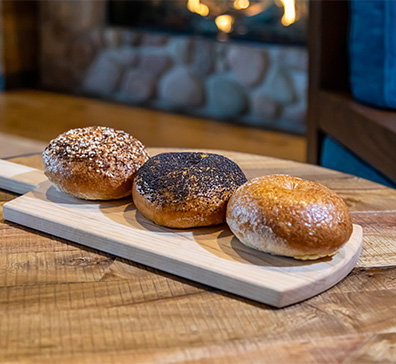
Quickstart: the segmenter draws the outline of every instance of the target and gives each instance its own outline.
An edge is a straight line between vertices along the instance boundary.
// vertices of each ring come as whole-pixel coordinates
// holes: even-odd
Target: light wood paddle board
[[[158,269],[238,295],[277,307],[282,307],[305,300],[326,290],[344,278],[355,266],[360,254],[362,243],[362,230],[360,226],[354,225],[353,233],[349,241],[334,256],[314,261],[300,261],[290,258],[275,256],[250,249],[239,242],[225,224],[215,227],[180,230],[161,227],[148,220],[137,211],[131,198],[113,201],[99,202],[79,200],[60,192],[47,180],[42,172],[31,168],[5,161],[0,161],[0,188],[25,194],[5,204],[3,208],[4,219],[25,226]]]

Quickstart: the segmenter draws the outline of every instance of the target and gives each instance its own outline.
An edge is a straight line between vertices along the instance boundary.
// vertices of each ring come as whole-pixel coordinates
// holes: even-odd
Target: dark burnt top
[[[240,168],[236,163],[225,157],[217,154],[190,152],[182,152],[178,153],[163,153],[149,159],[138,171],[135,178],[136,190],[151,202],[163,207],[168,204],[177,205],[182,205],[198,199],[201,203],[207,201],[207,205],[216,200],[228,199],[235,190],[241,185],[247,181],[246,177]]]

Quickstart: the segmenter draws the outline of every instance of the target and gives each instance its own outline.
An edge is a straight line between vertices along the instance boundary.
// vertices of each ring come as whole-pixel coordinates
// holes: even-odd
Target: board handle
[[[44,172],[37,169],[14,163],[4,160],[0,160],[0,188],[8,191],[20,194],[24,194],[29,192],[33,190],[41,183],[47,180],[47,178],[44,173]]]

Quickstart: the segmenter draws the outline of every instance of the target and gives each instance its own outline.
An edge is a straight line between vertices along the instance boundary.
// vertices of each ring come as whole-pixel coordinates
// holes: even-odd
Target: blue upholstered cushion
[[[369,104],[381,107],[396,108],[396,1],[388,0],[351,0],[350,4],[351,12],[351,19],[349,45],[350,63],[350,80],[352,93],[358,99]]]
[[[376,182],[396,189],[396,183],[391,180],[380,172],[339,143],[330,137],[326,137],[322,145],[320,165],[327,168],[350,174]]]

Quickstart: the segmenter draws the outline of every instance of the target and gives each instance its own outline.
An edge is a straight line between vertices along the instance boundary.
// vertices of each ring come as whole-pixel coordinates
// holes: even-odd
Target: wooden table
[[[309,165],[248,154],[223,152],[246,169],[248,178],[261,174],[276,173],[287,173],[320,182],[338,192],[345,199],[352,212],[353,222],[364,227],[364,242],[362,254],[357,266],[348,277],[327,292],[301,303],[281,309],[276,309],[183,279],[131,262],[3,221],[0,225],[0,363],[239,363],[364,363],[376,360],[381,363],[395,362],[396,354],[396,191],[374,183],[351,176]],[[14,159],[18,163],[40,167],[39,155]],[[11,193],[0,191],[0,205],[16,197]],[[163,151],[157,148],[151,152]]]
[[[231,124],[227,122],[218,122],[195,117],[123,105],[81,97],[38,90],[24,89],[18,89],[0,93],[0,132],[38,140],[46,144],[61,133],[73,128],[96,125],[102,125],[126,131],[143,142],[144,146],[153,146],[193,148],[212,148],[264,155],[304,162],[306,158],[306,139],[303,137],[261,129],[256,127]],[[15,151],[15,155],[20,152]]]

